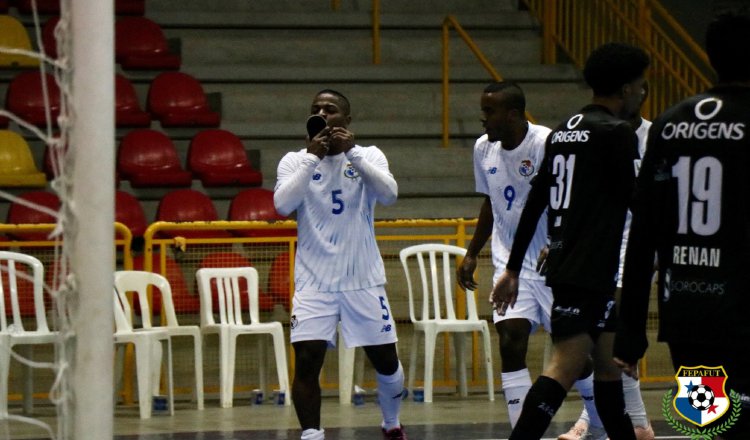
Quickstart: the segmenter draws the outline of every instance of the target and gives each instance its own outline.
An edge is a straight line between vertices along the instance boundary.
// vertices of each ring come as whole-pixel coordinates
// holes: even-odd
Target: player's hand
[[[500,316],[504,316],[508,307],[513,308],[516,302],[518,294],[518,272],[512,271],[506,269],[500,276],[491,293],[490,298],[490,303],[492,303],[494,308]]]
[[[477,264],[476,258],[467,254],[466,254],[461,264],[457,268],[457,279],[459,286],[466,290],[476,290],[478,285],[474,278],[473,274],[474,274]]]
[[[345,153],[355,146],[354,138],[354,134],[345,128],[343,127],[332,127],[330,130],[330,134],[329,138],[330,146],[334,152],[339,153],[341,152]]]
[[[548,268],[547,264],[547,259],[549,252],[549,246],[544,246],[541,251],[537,259],[536,271],[541,275],[546,275],[547,269]]]
[[[622,369],[623,373],[636,380],[639,378],[638,365],[637,363],[633,364],[630,364],[616,357],[614,357],[613,361],[618,367]]]
[[[330,147],[330,137],[329,135],[331,131],[331,127],[325,127],[321,132],[311,139],[308,137],[306,137],[307,147],[307,152],[315,155],[322,159],[328,152]]]

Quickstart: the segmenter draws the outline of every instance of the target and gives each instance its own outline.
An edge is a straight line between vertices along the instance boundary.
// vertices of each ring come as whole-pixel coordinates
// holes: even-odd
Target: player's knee
[[[375,370],[382,375],[389,376],[393,374],[398,370],[399,362],[395,344],[384,344],[386,345],[370,346],[364,347],[364,349]]]
[[[295,378],[304,380],[311,378],[316,380],[322,367],[326,349],[326,343],[323,341],[306,341],[293,344],[295,352]]]

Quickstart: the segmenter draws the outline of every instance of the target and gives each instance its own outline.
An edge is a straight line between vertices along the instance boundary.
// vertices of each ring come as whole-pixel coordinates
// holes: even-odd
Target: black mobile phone
[[[326,119],[321,116],[317,115],[311,115],[307,120],[306,126],[309,137],[311,139],[321,132],[325,128],[327,124]]]

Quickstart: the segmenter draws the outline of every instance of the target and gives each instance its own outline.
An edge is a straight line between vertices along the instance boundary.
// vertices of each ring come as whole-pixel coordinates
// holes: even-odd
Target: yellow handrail
[[[543,25],[543,49],[542,62],[555,63],[558,49],[567,55],[578,68],[582,67],[588,54],[598,45],[611,41],[627,42],[641,46],[651,55],[652,63],[647,75],[650,85],[650,95],[643,109],[644,117],[653,118],[667,108],[680,100],[710,87],[712,71],[705,53],[657,0],[593,0],[586,2],[577,2],[573,0],[524,0],[530,11]]]

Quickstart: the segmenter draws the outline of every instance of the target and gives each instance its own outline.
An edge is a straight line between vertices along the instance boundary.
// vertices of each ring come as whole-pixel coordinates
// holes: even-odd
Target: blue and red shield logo
[[[678,384],[678,389],[673,401],[674,408],[679,415],[695,425],[702,427],[715,421],[727,412],[730,406],[730,399],[725,389],[727,374],[722,366],[714,367],[701,366],[692,367],[680,367],[675,377]]]

